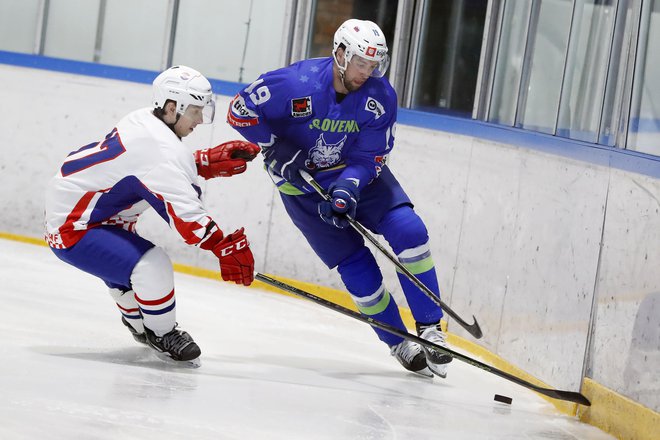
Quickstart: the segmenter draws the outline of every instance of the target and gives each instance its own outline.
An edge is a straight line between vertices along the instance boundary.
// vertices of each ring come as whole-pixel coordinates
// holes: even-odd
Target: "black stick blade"
[[[538,391],[547,396],[557,399],[571,402],[579,404],[585,406],[591,406],[591,402],[583,395],[581,393],[569,391],[557,390],[544,389],[544,391]]]
[[[466,329],[471,335],[477,339],[478,339],[482,338],[483,334],[481,329],[477,321],[475,316],[473,314],[473,324],[469,325]]]

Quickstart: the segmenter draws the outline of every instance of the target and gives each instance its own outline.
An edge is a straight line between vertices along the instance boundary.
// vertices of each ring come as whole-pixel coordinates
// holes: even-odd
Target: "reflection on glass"
[[[633,86],[633,94],[628,131],[627,148],[650,154],[660,155],[660,49],[660,0],[655,0],[651,2],[644,2],[642,8],[641,21]]]
[[[37,19],[41,2],[38,0],[23,0],[19,2],[12,0],[0,0],[0,34],[0,50],[17,52],[32,53],[35,47],[35,42]]]
[[[99,59],[100,63],[152,70],[161,70],[164,48],[166,42],[167,2],[154,2],[150,0],[115,0],[107,2]],[[140,17],[139,20],[127,20],[127,17]]]
[[[372,21],[378,25],[384,33],[389,48],[392,49],[397,10],[398,0],[318,0],[315,4],[313,15],[310,43],[308,53],[308,58],[331,56],[333,45],[334,33],[343,22],[352,18]]]
[[[622,136],[627,130],[620,125],[623,110],[622,105],[627,81],[626,70],[628,66],[629,54],[633,29],[638,27],[637,22],[633,23],[632,5],[630,0],[616,0],[617,6],[614,21],[614,31],[612,39],[606,83],[605,87],[599,132],[598,143],[609,146],[616,146],[617,138]]]
[[[423,23],[420,38],[417,65],[414,81],[412,107],[429,111],[445,110],[464,116],[471,116],[473,108],[486,10],[488,0],[457,0],[455,1],[431,1],[426,3],[423,13]]]
[[[528,79],[523,81],[516,126],[541,132],[554,134],[567,50],[573,4],[572,0],[540,0],[533,4],[527,50],[531,58]]]
[[[519,0],[503,2],[504,8],[502,16],[501,33],[496,63],[492,95],[489,114],[487,120],[491,122],[514,126],[516,110],[524,57],[526,35],[530,14],[532,0]]]
[[[597,142],[600,118],[603,107],[604,90],[608,72],[608,59],[614,23],[617,0],[577,0],[575,7],[559,114],[557,130],[557,135],[592,142]]]

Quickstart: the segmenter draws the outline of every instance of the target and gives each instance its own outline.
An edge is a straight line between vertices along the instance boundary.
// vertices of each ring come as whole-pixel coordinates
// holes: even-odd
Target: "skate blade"
[[[430,370],[428,366],[423,369],[418,371],[411,371],[416,374],[424,377],[431,378],[434,376],[433,372]]]
[[[191,360],[184,361],[180,361],[172,359],[171,357],[164,353],[154,350],[154,353],[157,358],[162,361],[169,365],[171,365],[180,368],[184,368],[195,369],[201,367],[201,361],[199,357]]]
[[[429,364],[429,366],[428,367],[433,374],[438,376],[444,379],[447,377],[447,364],[438,364],[440,365]]]

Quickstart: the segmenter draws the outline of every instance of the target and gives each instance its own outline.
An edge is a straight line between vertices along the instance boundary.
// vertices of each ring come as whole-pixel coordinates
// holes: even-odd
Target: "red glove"
[[[254,278],[254,260],[253,255],[249,247],[249,243],[244,233],[244,227],[226,236],[213,247],[212,251],[219,259],[222,278],[226,281],[230,281],[247,286],[251,284]]]
[[[249,142],[238,140],[233,140],[208,149],[198,150],[194,153],[195,162],[197,167],[198,174],[205,179],[217,177],[227,177],[244,172],[246,169],[246,161],[252,161],[261,150],[258,146]]]

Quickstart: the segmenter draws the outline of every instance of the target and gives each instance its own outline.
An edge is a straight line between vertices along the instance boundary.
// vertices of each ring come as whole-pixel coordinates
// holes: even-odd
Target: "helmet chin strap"
[[[172,130],[172,133],[176,134],[176,130],[174,130],[174,127],[181,117],[181,116],[177,111],[176,118],[172,124],[168,124],[167,122],[163,121],[169,128],[170,126],[170,130]],[[181,135],[180,137],[177,133],[177,137],[180,139],[181,139]]]
[[[175,121],[173,124],[166,124],[181,141],[181,138],[176,132],[174,127],[178,122],[181,116],[182,115],[177,112],[176,114]]]
[[[178,122],[181,116],[177,111],[175,118],[176,118],[174,123],[169,123],[165,122],[165,120],[161,118],[158,118],[169,128],[170,128],[173,133],[180,139],[181,139],[180,135],[179,137],[175,130],[175,126]]]
[[[347,61],[345,56],[344,58],[344,66],[339,65],[339,63],[336,56],[336,52],[337,51],[333,52],[333,57],[336,65],[339,71],[340,80],[344,88],[347,89],[345,85],[345,69],[346,71],[348,61]]]

